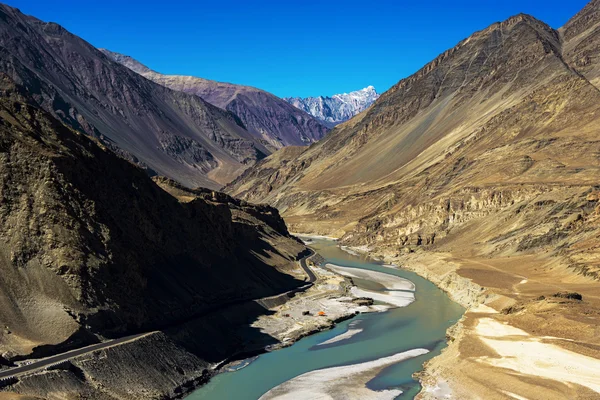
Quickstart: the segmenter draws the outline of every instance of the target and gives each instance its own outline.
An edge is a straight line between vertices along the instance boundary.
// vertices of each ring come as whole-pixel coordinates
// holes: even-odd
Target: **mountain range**
[[[266,206],[255,206],[208,189],[188,189],[164,177],[150,178],[144,171],[118,156],[99,141],[74,130],[40,107],[27,88],[17,84],[6,73],[0,73],[0,195],[0,320],[3,328],[0,332],[0,365],[8,365],[24,356],[38,358],[66,350],[133,333],[169,328],[184,332],[181,326],[217,309],[290,290],[305,282],[295,278],[295,259],[306,249],[302,243],[290,236],[276,209]],[[204,360],[219,351],[230,352],[230,348],[211,349],[197,329],[195,339],[186,340],[192,349],[195,340]]]
[[[295,262],[309,251],[290,231],[335,236],[343,244],[421,273],[469,309],[448,333],[449,347],[428,363],[427,372],[420,374],[425,399],[445,397],[446,387],[457,398],[593,398],[598,392],[563,379],[575,372],[562,369],[560,356],[528,365],[541,348],[597,362],[600,357],[598,284],[600,265],[600,0],[593,0],[559,30],[529,15],[520,14],[477,31],[380,96],[371,87],[346,95],[295,101],[314,116],[262,90],[189,77],[160,75],[127,56],[97,49],[62,28],[0,4],[0,337],[0,370],[20,360],[37,358],[131,334],[149,334],[129,346],[91,352],[82,360],[54,366],[17,379],[0,379],[0,387],[27,396],[81,397],[102,399],[173,398],[206,381],[218,363],[254,345],[260,349],[270,338],[251,324],[268,311],[255,300],[281,294],[304,285],[305,272]],[[336,126],[330,132],[316,118]]]
[[[331,127],[348,120],[366,109],[378,99],[379,95],[373,86],[368,86],[366,88],[348,93],[338,94],[328,97],[323,96],[302,98],[296,97],[285,98],[286,101],[298,108],[305,111]]]
[[[369,109],[333,129],[326,138],[308,148],[284,148],[258,163],[224,189],[227,193],[252,202],[267,203],[278,208],[292,231],[338,237],[342,245],[368,251],[370,255],[420,273],[446,290],[457,301],[469,308],[460,322],[448,332],[451,346],[426,366],[426,372],[420,375],[424,399],[440,399],[446,391],[452,398],[598,398],[598,392],[564,383],[578,374],[569,370],[559,377],[552,372],[561,369],[561,360],[584,355],[597,369],[600,352],[587,350],[598,346],[599,307],[596,294],[600,277],[600,188],[597,177],[600,173],[600,0],[594,0],[558,30],[529,15],[520,14],[476,32],[385,92]],[[550,346],[558,355],[548,364],[543,364],[549,355],[540,345],[549,337],[561,337]],[[495,324],[507,332],[484,328]],[[564,341],[578,342],[581,346],[571,346]],[[536,367],[523,367],[530,360]]]
[[[0,44],[2,53],[0,69],[20,85],[26,87],[37,104],[55,117],[77,130],[100,140],[104,145],[153,174],[163,175],[175,179],[189,187],[218,188],[237,176],[246,168],[267,155],[273,150],[289,143],[308,144],[324,135],[328,130],[315,119],[274,96],[255,89],[234,94],[238,89],[228,86],[213,90],[211,100],[226,108],[235,109],[236,114],[213,105],[196,95],[168,89],[145,78],[119,63],[55,23],[47,23],[21,13],[16,9],[3,5],[0,9]],[[213,99],[220,96],[228,98],[222,104]]]
[[[0,380],[0,393],[11,383],[11,392],[35,393],[34,398],[82,396],[95,399],[174,397],[207,379],[207,367],[245,348],[249,335],[267,341],[273,339],[249,328],[241,333],[247,318],[264,314],[266,310],[252,300],[279,294],[305,284],[303,271],[298,271],[296,260],[308,249],[289,233],[277,210],[267,205],[256,206],[209,189],[188,186],[217,187],[271,151],[247,131],[240,118],[193,95],[175,91],[156,84],[116,62],[56,24],[43,22],[6,5],[0,5],[0,320],[0,372],[22,359],[41,358],[132,334],[149,333],[141,340],[119,349],[112,368],[100,367],[94,361],[78,368],[69,362],[64,376],[69,390],[57,384],[28,383],[26,378]],[[131,376],[141,370],[155,372],[147,381],[140,377],[132,386]],[[110,388],[102,387],[98,379],[113,382]]]
[[[519,215],[521,229],[506,232],[494,215],[524,200],[529,204],[550,191],[559,196],[577,188],[580,197],[593,188],[598,166],[595,158],[600,92],[597,86],[598,22],[599,18],[593,2],[559,31],[528,15],[517,15],[474,34],[386,92],[365,112],[337,127],[325,139],[306,149],[284,149],[262,161],[227,187],[226,192],[250,201],[266,202],[278,207],[294,230],[342,236],[350,243],[400,246],[412,237],[435,237],[436,242],[476,219],[483,226],[497,226],[493,237],[502,237],[502,244],[517,248],[522,241],[530,242],[538,220],[526,221]],[[565,254],[574,244],[572,235],[563,236],[551,230]],[[483,224],[481,218],[492,219]]]
[[[100,49],[104,54],[148,79],[165,87],[178,91],[195,95],[200,97],[209,103],[232,113],[238,117],[246,129],[264,145],[273,150],[292,145],[308,145],[324,137],[329,129],[309,114],[289,105],[283,100],[265,91],[252,87],[213,81],[192,76],[166,75],[153,71],[133,58],[104,49]]]

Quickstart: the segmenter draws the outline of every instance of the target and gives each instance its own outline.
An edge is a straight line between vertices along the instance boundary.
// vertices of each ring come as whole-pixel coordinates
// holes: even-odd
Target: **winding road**
[[[29,364],[13,368],[0,372],[0,380],[13,377],[36,370],[44,368],[67,361],[72,358],[99,350],[108,348],[130,342],[152,334],[157,332],[147,332],[145,333],[137,334],[124,337],[106,342],[95,344],[56,355],[33,362]]]
[[[141,338],[159,332],[153,331],[128,336],[84,347],[42,359],[34,361],[29,364],[0,371],[0,384],[4,381],[14,378],[18,376],[65,362],[72,358],[123,344],[137,340]],[[299,260],[299,264],[308,276],[308,283],[300,288],[294,289],[295,291],[304,290],[311,286],[317,279],[315,275],[306,264],[307,260],[317,254],[310,249],[310,253]]]
[[[308,276],[309,278],[308,283],[314,283],[317,279],[313,271],[307,266],[306,261],[312,257],[316,255],[316,254],[311,248],[310,251],[312,253],[308,255],[299,260],[300,265]]]

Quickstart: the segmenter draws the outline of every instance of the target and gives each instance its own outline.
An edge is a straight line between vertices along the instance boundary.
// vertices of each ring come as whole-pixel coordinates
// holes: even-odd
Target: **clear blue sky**
[[[473,32],[520,12],[528,13],[557,28],[587,4],[587,0],[454,0],[405,1],[401,0],[344,1],[236,0],[173,0],[169,1],[141,0],[7,0],[8,4],[43,20],[57,22],[94,45],[129,55],[161,73],[193,75],[216,80],[256,86],[280,96],[328,95],[355,90],[372,84],[382,92]]]

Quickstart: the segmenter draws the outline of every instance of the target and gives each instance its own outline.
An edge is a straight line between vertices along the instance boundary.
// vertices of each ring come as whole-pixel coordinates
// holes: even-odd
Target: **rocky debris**
[[[584,297],[580,294],[575,292],[558,292],[554,294],[553,293],[552,297],[559,298],[575,300],[582,301]]]
[[[371,298],[364,297],[360,297],[358,298],[354,298],[352,301],[356,304],[360,306],[369,306],[374,304],[374,300]]]
[[[181,136],[164,134],[159,139],[161,149],[170,156],[182,163],[186,163],[200,169],[206,173],[218,166],[218,162],[210,152],[199,143],[190,138],[186,138]]]
[[[3,390],[41,398],[70,398],[74,396],[104,400],[131,400],[143,398],[179,398],[208,380],[210,376],[210,365],[175,343],[164,334],[157,333],[132,342],[80,356],[52,368],[19,378]]]
[[[512,305],[502,309],[501,312],[506,315],[513,314],[523,311],[525,308],[525,306],[521,305]]]

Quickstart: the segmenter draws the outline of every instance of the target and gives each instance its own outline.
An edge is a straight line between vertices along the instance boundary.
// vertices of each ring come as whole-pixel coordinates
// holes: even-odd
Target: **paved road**
[[[310,258],[317,254],[312,250],[310,250],[311,254],[302,258],[300,261],[300,264],[303,269],[308,276],[309,278],[308,282],[310,283],[314,283],[317,279],[315,275],[311,269],[307,266],[306,261]]]
[[[27,373],[66,361],[74,357],[119,345],[132,341],[156,332],[147,332],[144,333],[132,335],[109,341],[88,346],[32,362],[31,364],[21,366],[2,371],[0,371],[0,380],[13,377]],[[300,265],[309,277],[308,284],[312,285],[316,280],[316,276],[306,264],[306,260],[316,254],[312,249],[310,254],[304,257],[300,261]],[[310,285],[306,285],[302,287],[304,290]]]
[[[109,341],[88,346],[78,349],[72,350],[68,352],[53,356],[30,363],[32,364],[25,365],[0,372],[0,379],[12,377],[50,366],[70,359],[74,357],[115,346],[129,342],[151,334],[156,332],[147,332],[139,334],[132,335]]]

